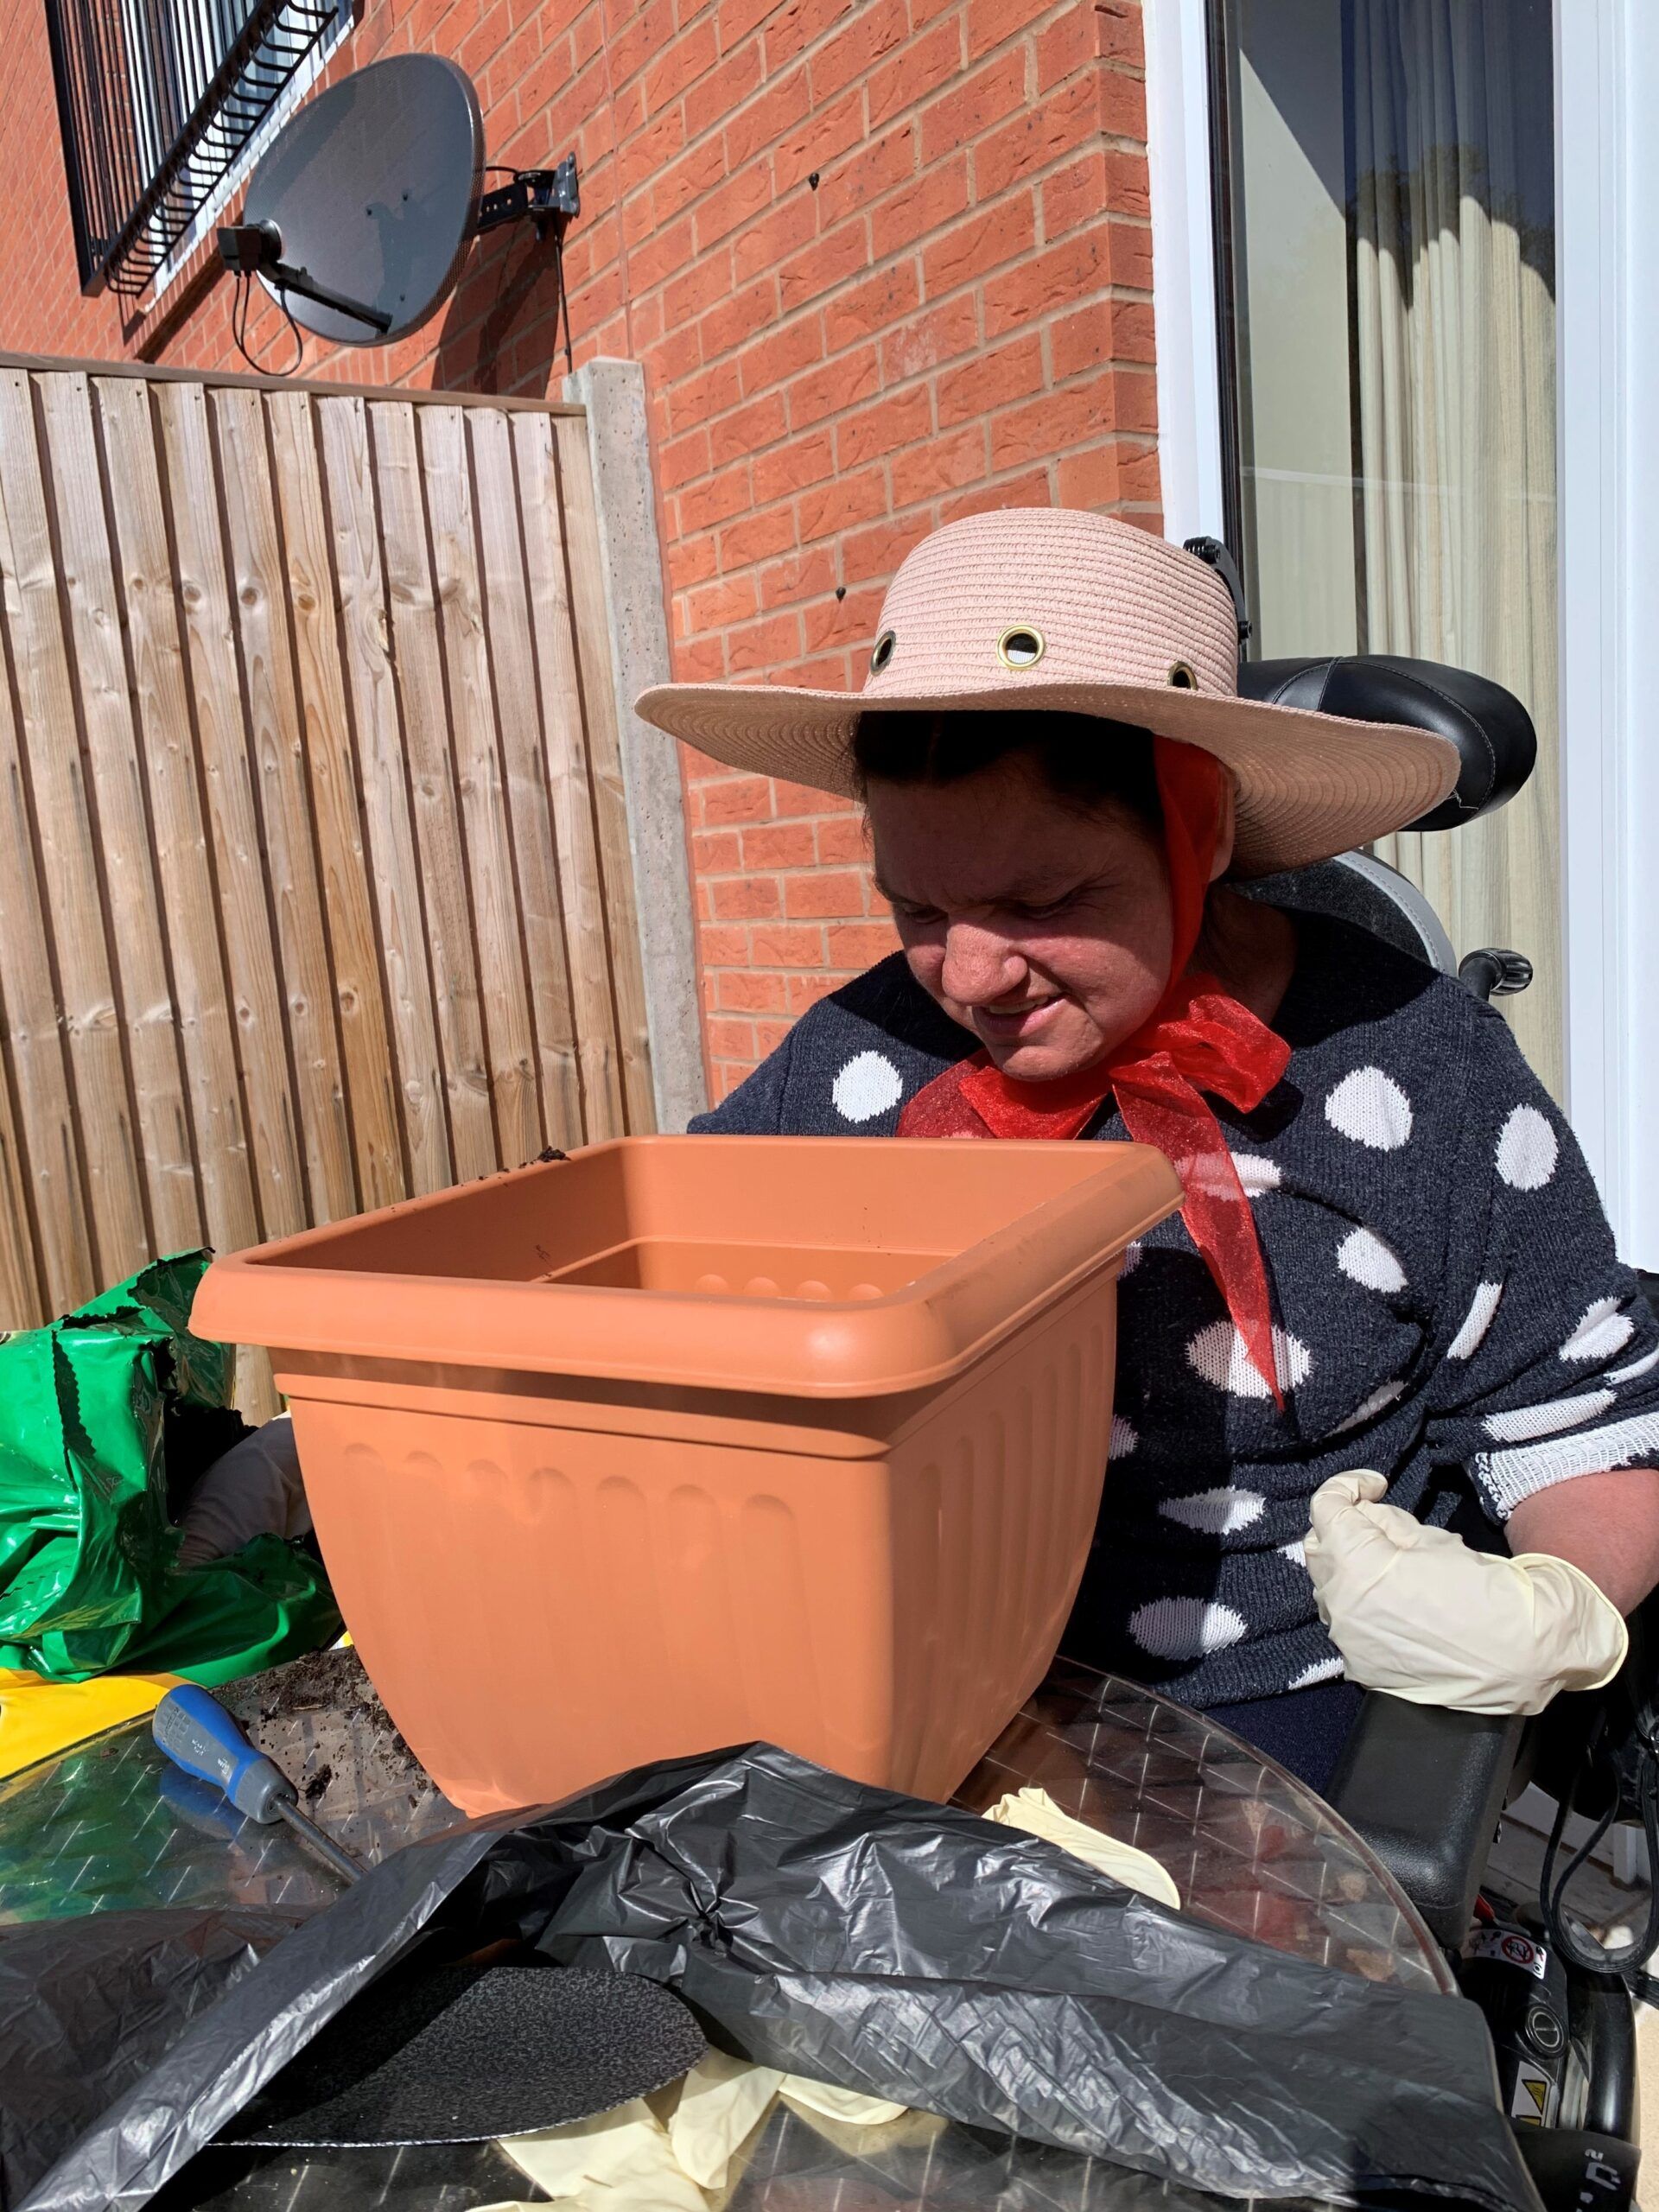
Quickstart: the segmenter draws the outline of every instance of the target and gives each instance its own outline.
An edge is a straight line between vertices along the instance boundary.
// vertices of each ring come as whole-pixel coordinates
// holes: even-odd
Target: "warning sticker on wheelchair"
[[[1552,2123],[1555,2086],[1549,2075],[1522,2064],[1518,2072],[1510,2107],[1510,2117],[1517,2125],[1543,2127]]]
[[[1514,1930],[1481,1929],[1471,1939],[1469,1955],[1471,1958],[1492,1959],[1529,1972],[1541,1980],[1546,1978],[1548,1954],[1543,1947]]]

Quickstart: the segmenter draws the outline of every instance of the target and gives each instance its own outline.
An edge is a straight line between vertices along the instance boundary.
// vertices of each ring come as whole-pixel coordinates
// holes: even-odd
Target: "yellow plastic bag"
[[[53,1682],[29,1669],[0,1669],[0,1780],[58,1755],[119,1725],[150,1713],[168,1691],[183,1678],[171,1674],[107,1675],[77,1682]]]

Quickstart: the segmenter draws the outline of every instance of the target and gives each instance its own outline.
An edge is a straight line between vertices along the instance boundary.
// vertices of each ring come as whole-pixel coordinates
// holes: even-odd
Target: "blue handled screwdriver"
[[[301,1840],[347,1883],[357,1881],[364,1869],[298,1808],[296,1789],[272,1760],[255,1749],[234,1718],[202,1687],[188,1683],[168,1692],[155,1707],[151,1732],[159,1749],[181,1771],[215,1786],[239,1813],[263,1824],[285,1820]]]

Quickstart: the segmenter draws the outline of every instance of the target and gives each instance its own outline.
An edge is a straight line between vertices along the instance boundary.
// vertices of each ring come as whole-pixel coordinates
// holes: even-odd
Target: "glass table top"
[[[1224,1729],[1140,1686],[1060,1662],[963,1784],[957,1802],[982,1811],[1008,1790],[1037,1784],[1065,1810],[1151,1853],[1168,1869],[1192,1916],[1307,1961],[1421,1991],[1450,1990],[1450,1970],[1403,1895],[1370,1852],[1310,1790]],[[238,1904],[308,1915],[339,1895],[339,1880],[279,1827],[247,1823],[167,1766],[139,1721],[0,1783],[0,1923],[113,1908]],[[1184,2192],[1102,2162],[913,2114],[874,2131],[837,2127],[777,2104],[744,2148],[724,2193],[708,2201],[722,2212],[1136,2212],[1153,2199],[1180,2206]],[[445,2212],[537,2197],[496,2147],[475,2145],[329,2154],[208,2150],[155,2200],[168,2211],[234,2205],[239,2212],[311,2212],[335,2205]],[[370,1862],[461,1817],[408,1759],[386,1757],[386,1720],[351,1653],[340,1653],[327,1691],[284,1718],[281,1744],[266,1739],[333,1835]],[[1194,2207],[1220,2202],[1185,2191]]]

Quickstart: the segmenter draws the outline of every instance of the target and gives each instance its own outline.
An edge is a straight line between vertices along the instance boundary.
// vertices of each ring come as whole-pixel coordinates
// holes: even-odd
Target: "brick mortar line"
[[[882,521],[898,524],[922,518],[931,510],[1029,475],[1034,468],[1053,466],[1069,455],[1050,456],[988,470],[969,483],[894,509],[890,505],[885,514],[829,533],[823,537],[797,543],[797,553],[822,546],[830,548],[852,531],[879,527]],[[748,627],[751,621],[770,619],[807,606],[819,604],[834,594],[819,593],[800,601],[789,601],[735,623],[689,630],[678,642],[723,635]],[[728,570],[718,570],[715,577],[676,589],[672,595],[676,606],[710,582],[737,581],[746,575],[760,573],[774,561],[791,557],[786,551]],[[1122,443],[1155,448],[1157,433],[1111,430],[1076,450],[1081,454]],[[717,535],[724,524],[715,524],[683,536]],[[880,579],[873,577],[847,588],[876,589]],[[1146,511],[1147,502],[1124,502],[1128,512]],[[760,512],[776,512],[776,506]]]
[[[739,456],[681,480],[669,495],[674,497],[718,479],[728,468],[781,452],[801,439],[822,429],[834,429],[888,398],[904,397],[918,388],[931,385],[941,374],[973,365],[976,356],[970,349],[959,359],[914,372],[887,386],[798,428],[791,426],[775,436],[760,438]],[[1155,365],[1109,356],[1058,377],[1047,373],[1038,388],[996,404],[988,410],[934,430],[931,435],[941,438],[978,423],[988,428],[1002,415],[1044,398],[1056,397],[1103,373],[1155,380]],[[1049,310],[994,346],[998,351],[1027,335],[1046,337],[1057,322],[1092,305],[1110,303],[1103,295],[1089,295],[1065,308]],[[769,386],[664,442],[671,444],[724,423],[771,397],[787,397],[788,383]],[[765,515],[810,486],[802,486],[779,499],[753,503],[751,512]],[[869,344],[891,333],[884,327],[857,344]]]

